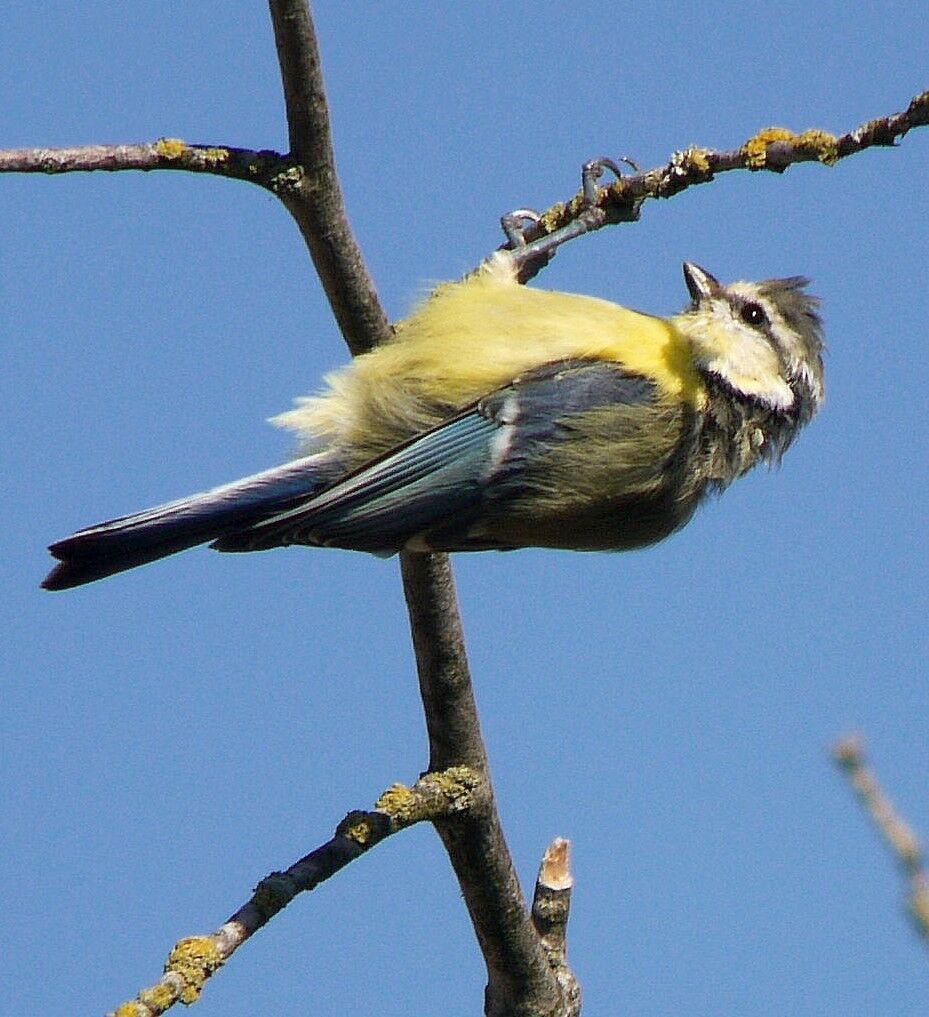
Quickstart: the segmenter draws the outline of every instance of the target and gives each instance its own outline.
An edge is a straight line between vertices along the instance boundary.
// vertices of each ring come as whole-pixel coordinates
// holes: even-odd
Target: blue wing
[[[521,477],[539,453],[565,436],[575,415],[616,404],[637,404],[654,400],[656,388],[649,379],[625,373],[620,365],[599,361],[570,361],[545,365],[468,407],[450,419],[365,466],[304,503],[290,507],[246,529],[220,537],[210,546],[223,551],[247,551],[294,543],[343,547],[388,555],[408,546],[427,548],[472,549],[503,546],[485,538],[476,541],[468,532],[492,500],[495,512],[505,511],[506,497],[519,493]],[[430,531],[442,534],[439,540],[430,540]]]

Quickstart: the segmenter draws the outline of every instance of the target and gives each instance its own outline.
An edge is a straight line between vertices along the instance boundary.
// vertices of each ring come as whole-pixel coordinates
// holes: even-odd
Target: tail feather
[[[115,574],[218,538],[244,530],[276,513],[306,501],[333,482],[340,472],[331,455],[325,451],[211,490],[87,528],[50,546],[50,553],[60,561],[41,584],[47,590],[63,590]]]

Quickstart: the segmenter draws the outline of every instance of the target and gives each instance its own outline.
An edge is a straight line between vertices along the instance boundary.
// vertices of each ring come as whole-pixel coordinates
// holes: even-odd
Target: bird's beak
[[[683,262],[683,268],[684,278],[695,307],[696,306],[721,292],[722,286],[715,277],[705,270],[691,262]]]

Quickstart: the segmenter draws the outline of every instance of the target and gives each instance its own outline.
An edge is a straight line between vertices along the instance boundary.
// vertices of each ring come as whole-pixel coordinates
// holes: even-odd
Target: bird
[[[189,497],[91,526],[49,546],[58,562],[41,585],[52,591],[83,585],[204,543],[223,552],[257,551],[291,544],[345,548],[387,557],[404,550],[456,552],[534,547],[619,552],[654,544],[686,525],[699,505],[762,462],[774,466],[822,404],[824,336],[818,301],[802,276],[725,284],[691,261],[682,266],[690,300],[682,312],[666,317],[636,311],[604,299],[519,285],[515,260],[501,250],[465,279],[441,284],[394,330],[390,339],[327,376],[322,394],[304,398],[272,421],[298,433],[301,455],[291,462]]]

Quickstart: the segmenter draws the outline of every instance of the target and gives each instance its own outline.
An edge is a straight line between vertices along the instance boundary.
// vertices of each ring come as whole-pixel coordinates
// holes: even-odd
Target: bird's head
[[[801,426],[815,414],[823,399],[823,337],[818,298],[806,293],[807,278],[795,277],[754,282],[738,281],[725,286],[709,273],[693,263],[684,262],[683,271],[693,304],[674,320],[691,341],[695,365],[701,373],[724,384],[735,396],[753,401]]]

